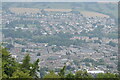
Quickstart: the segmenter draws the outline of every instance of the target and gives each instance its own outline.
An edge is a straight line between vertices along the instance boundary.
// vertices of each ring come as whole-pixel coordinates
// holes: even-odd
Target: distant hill
[[[110,3],[106,2],[102,3],[104,2],[5,2],[1,5],[3,5],[2,8],[3,6],[3,10],[9,9],[11,7],[17,7],[32,8],[47,9],[72,9],[76,11],[89,11],[96,12],[111,16],[112,17],[116,19],[117,20],[118,7],[117,3],[113,2]]]

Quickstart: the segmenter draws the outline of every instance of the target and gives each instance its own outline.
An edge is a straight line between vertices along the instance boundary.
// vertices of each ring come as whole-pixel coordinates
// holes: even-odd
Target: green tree
[[[36,78],[37,77],[37,73],[35,72],[39,71],[39,65],[38,67],[39,59],[32,64],[30,62],[30,56],[28,55],[27,54],[23,60],[23,64],[19,64],[19,63],[15,61],[15,59],[11,57],[10,53],[8,52],[6,48],[0,47],[0,55],[2,55],[2,66],[1,65],[0,67],[2,67],[2,74],[2,78],[31,78],[35,77]],[[32,69],[29,68],[32,67]]]
[[[28,54],[24,57],[23,62],[21,66],[22,71],[24,72],[28,72],[29,71],[30,76],[32,76],[34,78],[38,78],[37,73],[38,71],[39,73],[39,59],[38,59],[33,63],[34,64],[30,63],[30,58],[29,54]]]
[[[33,63],[31,68],[32,68],[30,71],[30,75],[36,77],[38,77],[36,72],[38,72],[36,71],[40,72],[39,67],[39,59],[38,59]]]
[[[30,76],[29,72],[24,72],[20,70],[16,70],[13,74],[11,78],[32,78],[32,76]]]
[[[11,56],[9,52],[8,52],[6,48],[4,48],[0,47],[0,52],[2,56],[2,73],[3,77],[11,77],[13,73],[14,73],[17,68],[18,70],[18,63],[13,59],[15,58],[11,58]]]
[[[30,57],[28,53],[23,60],[23,62],[21,66],[22,69],[30,70]]]
[[[50,73],[48,73],[48,74],[43,77],[45,78],[62,78],[60,76],[54,73],[54,71],[50,71]]]
[[[96,78],[116,78],[118,77],[114,74],[110,73],[100,73],[98,74],[97,74]]]
[[[70,72],[71,73],[67,74],[65,78],[75,78],[75,75]]]
[[[65,77],[65,73],[66,67],[65,65],[60,71],[58,74],[60,76],[62,77],[60,78],[64,78]]]
[[[93,78],[92,75],[88,74],[87,71],[77,71],[75,74],[75,78]]]

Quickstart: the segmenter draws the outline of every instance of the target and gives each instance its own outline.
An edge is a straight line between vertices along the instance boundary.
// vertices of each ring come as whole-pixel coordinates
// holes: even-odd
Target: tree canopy
[[[2,56],[2,77],[5,78],[31,78],[35,77],[33,78],[37,77],[37,75],[36,71],[38,71],[39,67],[38,65],[39,61],[40,60],[35,61],[32,65],[32,63],[30,63],[30,56],[28,55],[25,56],[23,60],[22,64],[19,64],[19,63],[15,61],[15,59],[11,57],[11,54],[6,50],[8,49],[0,47],[0,53]],[[32,67],[32,69],[29,68]]]

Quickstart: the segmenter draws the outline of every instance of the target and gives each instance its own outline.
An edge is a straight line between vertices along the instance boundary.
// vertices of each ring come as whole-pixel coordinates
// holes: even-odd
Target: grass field
[[[46,11],[59,12],[69,12],[73,10],[71,9],[43,9]]]
[[[39,13],[40,11],[40,9],[34,8],[9,8],[10,11],[17,14],[30,13],[34,13],[32,14],[36,13]]]
[[[17,14],[30,13],[34,13],[32,14],[36,13],[39,13],[41,9],[33,8],[9,8],[10,11]],[[100,13],[91,11],[87,11],[79,10],[81,14],[82,13],[84,16],[95,17],[97,16],[98,17],[108,17],[110,16]],[[45,11],[52,12],[69,12],[73,10],[71,9],[44,9]]]
[[[86,11],[81,11],[81,12],[84,16],[93,17],[97,17],[95,16],[100,17],[105,17],[109,18],[109,16],[107,15],[96,12]]]
[[[43,9],[33,8],[9,8],[10,11],[17,14],[30,13],[34,13],[32,14],[37,13],[38,13]],[[55,12],[69,12],[73,10],[71,9],[45,9],[43,10],[50,12],[48,11]]]

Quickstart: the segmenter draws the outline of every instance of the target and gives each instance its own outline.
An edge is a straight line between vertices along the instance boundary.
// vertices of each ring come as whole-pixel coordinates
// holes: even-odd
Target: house
[[[96,70],[88,71],[87,69],[87,73],[93,74],[104,73],[106,72],[100,70]]]

